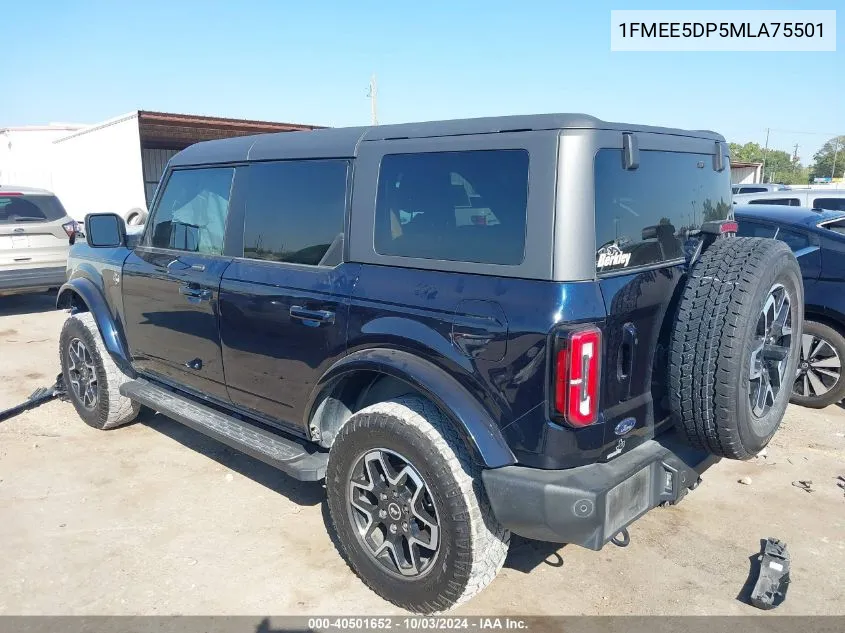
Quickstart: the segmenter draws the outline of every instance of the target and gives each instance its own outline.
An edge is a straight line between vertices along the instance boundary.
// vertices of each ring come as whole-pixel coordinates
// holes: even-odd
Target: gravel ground
[[[109,432],[95,431],[82,423],[69,403],[54,401],[0,424],[0,614],[396,614],[401,612],[366,589],[340,559],[327,532],[323,486],[296,481],[263,464],[220,445],[160,415],[148,415],[135,425]],[[845,492],[836,486],[836,476],[845,474],[845,410],[838,406],[819,411],[791,407],[766,457],[743,463],[722,461],[705,474],[704,483],[677,507],[652,511],[630,529],[632,544],[624,549],[609,546],[600,552],[515,539],[504,570],[488,589],[457,612],[489,615],[594,614],[762,614],[739,600],[761,538],[772,536],[786,541],[792,555],[792,584],[786,601],[776,614],[845,614]],[[35,295],[0,298],[0,410],[25,399],[35,388],[51,384],[58,372],[57,337],[66,314],[54,311],[52,296]],[[812,480],[812,494],[790,485],[796,480]]]

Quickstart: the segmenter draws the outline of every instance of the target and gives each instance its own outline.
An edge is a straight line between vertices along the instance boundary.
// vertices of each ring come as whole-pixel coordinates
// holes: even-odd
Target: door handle
[[[178,293],[186,297],[190,300],[202,301],[206,300],[210,300],[212,294],[211,290],[190,285],[191,284],[180,284]]]
[[[301,306],[293,305],[290,309],[290,316],[293,318],[305,321],[315,321],[321,323],[334,323],[335,317],[335,312],[326,310],[315,310],[307,309]]]

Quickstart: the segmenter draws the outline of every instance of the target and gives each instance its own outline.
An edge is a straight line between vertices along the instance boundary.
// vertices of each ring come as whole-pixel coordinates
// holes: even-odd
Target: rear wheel
[[[479,469],[450,424],[432,403],[417,397],[407,396],[369,406],[354,415],[341,429],[331,449],[326,480],[330,514],[345,558],[361,579],[380,596],[410,611],[428,613],[445,610],[474,596],[493,580],[506,559],[510,534],[495,521],[481,483]]]
[[[783,242],[753,238],[731,238],[716,241],[692,268],[686,282],[672,336],[670,359],[670,401],[673,414],[692,444],[720,456],[737,459],[749,459],[765,447],[779,426],[787,405],[798,364],[803,315],[803,288],[799,266],[790,249]]]
[[[793,386],[791,401],[796,404],[814,408],[822,408],[839,402],[845,398],[845,382],[842,375],[842,366],[845,361],[845,337],[838,331],[824,324],[806,320],[802,337],[797,377]]]

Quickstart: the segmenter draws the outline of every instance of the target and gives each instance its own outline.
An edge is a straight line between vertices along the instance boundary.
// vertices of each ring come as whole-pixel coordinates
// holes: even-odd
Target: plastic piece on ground
[[[785,599],[790,580],[790,557],[785,543],[777,539],[769,537],[765,542],[760,555],[760,567],[759,576],[750,597],[751,605],[764,610],[770,610],[780,605]]]

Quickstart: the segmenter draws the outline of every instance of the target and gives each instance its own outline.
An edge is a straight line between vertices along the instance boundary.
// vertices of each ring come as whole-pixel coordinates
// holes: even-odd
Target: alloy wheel
[[[811,334],[803,334],[798,372],[793,388],[793,394],[804,397],[821,397],[837,386],[841,378],[841,359],[836,349],[826,340]]]
[[[83,342],[78,338],[73,338],[69,343],[67,352],[68,372],[67,378],[71,388],[77,400],[84,408],[92,410],[96,407],[98,398],[98,390],[96,369],[90,352]]]
[[[422,477],[407,458],[391,450],[379,448],[369,450],[358,459],[352,468],[348,488],[349,514],[358,539],[366,553],[383,567],[388,573],[408,579],[422,576],[432,569],[440,547],[440,528],[437,511],[430,492]]]
[[[776,283],[769,291],[758,319],[755,332],[755,346],[751,353],[749,379],[750,383],[749,396],[752,413],[757,418],[764,417],[772,408],[784,384],[785,372],[789,359],[792,341],[791,299],[785,287]]]

